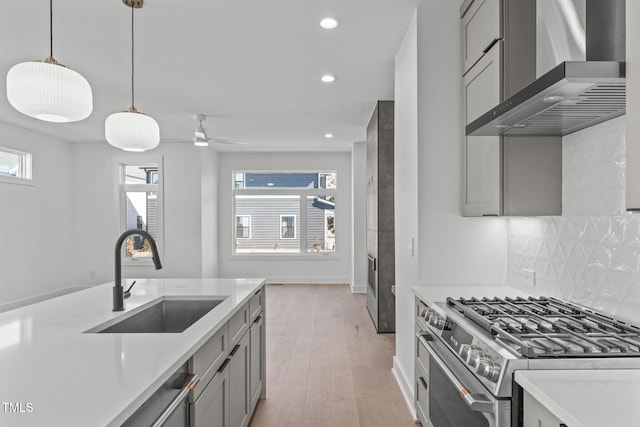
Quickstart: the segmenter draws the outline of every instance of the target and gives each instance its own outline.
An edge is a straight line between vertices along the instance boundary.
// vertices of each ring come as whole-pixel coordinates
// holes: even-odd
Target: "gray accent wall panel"
[[[390,290],[395,281],[395,247],[394,224],[394,101],[378,101],[368,126],[367,127],[367,247],[368,255],[376,259],[374,274],[368,275],[373,283],[367,286],[367,307],[378,332],[395,332],[395,297]]]

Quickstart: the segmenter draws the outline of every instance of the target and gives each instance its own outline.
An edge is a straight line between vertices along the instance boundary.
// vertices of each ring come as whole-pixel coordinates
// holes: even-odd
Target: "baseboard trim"
[[[43,301],[60,296],[72,293],[86,288],[88,287],[81,287],[77,286],[75,287],[71,287],[58,290],[42,294],[3,304],[0,304],[0,313],[19,308],[32,304]]]
[[[346,277],[266,277],[266,284],[350,284],[351,282],[350,278]]]
[[[419,420],[416,413],[414,405],[414,398],[413,389],[411,385],[414,381],[409,381],[400,365],[396,356],[394,356],[393,361],[392,372],[397,382],[404,397],[411,415],[417,423]]]
[[[362,285],[351,284],[351,289],[352,293],[357,294],[366,294],[367,292],[366,285]]]

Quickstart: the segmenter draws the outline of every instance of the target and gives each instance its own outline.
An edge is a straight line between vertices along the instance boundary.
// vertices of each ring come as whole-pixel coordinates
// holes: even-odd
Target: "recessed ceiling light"
[[[328,75],[323,75],[321,78],[322,82],[329,83],[334,82],[335,80],[335,76],[327,74]]]
[[[327,133],[323,136],[328,139],[329,139],[334,137],[335,136],[331,133]]]
[[[323,18],[320,22],[320,25],[322,28],[330,30],[330,29],[334,29],[338,26],[338,22],[337,19],[330,17],[325,17],[327,18]]]

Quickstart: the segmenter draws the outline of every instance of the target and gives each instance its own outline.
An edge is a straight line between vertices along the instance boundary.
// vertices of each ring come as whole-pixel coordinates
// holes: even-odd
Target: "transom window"
[[[234,254],[256,253],[261,254],[326,254],[335,253],[336,247],[335,214],[336,208],[337,182],[336,171],[232,171],[233,191],[233,206],[235,219],[234,230]]]

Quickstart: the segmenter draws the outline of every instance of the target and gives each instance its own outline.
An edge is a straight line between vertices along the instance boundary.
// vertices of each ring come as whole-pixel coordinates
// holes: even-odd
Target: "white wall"
[[[71,230],[72,202],[72,169],[70,144],[24,129],[0,123],[0,146],[33,153],[33,185],[19,185],[0,182],[0,305],[58,291],[72,286],[71,249],[76,239]]]
[[[367,180],[366,165],[367,145],[366,141],[353,143],[352,152],[352,178],[353,186],[352,209],[353,213],[352,220],[353,236],[352,257],[353,261],[352,268],[352,292],[357,293],[366,293],[367,279],[366,220],[366,202]]]
[[[408,399],[413,399],[414,343],[414,316],[412,286],[483,284],[499,285],[504,283],[506,274],[506,219],[462,218],[460,201],[462,168],[462,110],[459,14],[460,1],[428,0],[419,6],[396,59],[396,189],[406,187],[396,194],[396,218],[403,218],[396,222],[396,357],[394,361],[394,371]],[[420,249],[413,258],[407,249],[412,236],[415,240],[414,247]]]
[[[349,152],[321,153],[302,152],[304,153],[249,153],[243,154],[221,153],[219,157],[219,205],[225,208],[219,210],[219,269],[220,277],[266,277],[270,283],[350,283],[352,275],[352,254],[351,199],[352,195],[351,182],[351,156]],[[232,255],[232,235],[233,229],[232,206],[232,170],[316,170],[329,169],[337,171],[338,189],[336,200],[336,256],[316,256],[312,255],[290,256]]]
[[[201,151],[202,182],[201,187],[202,221],[202,277],[207,278],[213,278],[218,276],[218,230],[217,226],[218,222],[218,153],[212,149]]]
[[[202,277],[201,186],[202,182],[201,163],[201,151],[191,144],[175,144],[163,143],[157,149],[144,153],[129,153],[118,150],[105,143],[101,144],[74,144],[72,150],[73,178],[73,228],[71,234],[75,244],[81,244],[82,250],[73,250],[74,284],[79,285],[95,285],[113,280],[115,242],[122,231],[120,224],[119,177],[119,164],[135,162],[161,162],[164,156],[164,240],[160,248],[163,270],[155,271],[150,263],[123,268],[123,278],[134,277]]]

